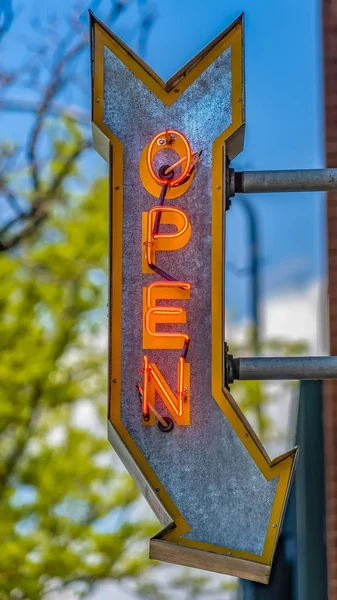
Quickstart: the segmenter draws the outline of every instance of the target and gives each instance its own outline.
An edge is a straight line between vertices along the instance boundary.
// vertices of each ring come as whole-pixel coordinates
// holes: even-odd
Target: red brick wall
[[[324,414],[325,450],[326,500],[326,521],[329,600],[337,600],[337,381],[327,381],[325,385]],[[323,0],[323,48],[325,99],[325,127],[326,167],[337,167],[337,2],[333,0]],[[331,355],[337,355],[337,193],[327,193],[327,252],[328,286],[329,330],[330,338],[330,351]]]

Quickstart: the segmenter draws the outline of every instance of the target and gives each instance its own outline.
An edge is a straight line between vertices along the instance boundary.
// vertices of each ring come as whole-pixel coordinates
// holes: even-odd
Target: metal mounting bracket
[[[236,380],[294,380],[337,379],[337,357],[332,356],[310,357],[274,357],[234,358],[228,351],[228,347],[225,342],[225,355],[224,359],[225,369],[225,386],[227,387]],[[289,170],[249,171],[235,172],[227,159],[226,186],[227,193],[226,210],[230,208],[231,200],[236,194],[257,193],[302,192],[323,191],[337,191],[337,168]]]
[[[227,356],[225,357],[226,373],[226,388],[236,380],[308,380],[337,379],[337,357],[333,356],[297,357],[241,357],[235,358],[227,352],[227,346],[225,346]]]
[[[238,193],[269,193],[292,192],[335,191],[337,191],[337,168],[315,169],[285,170],[255,171],[249,171],[237,172],[233,169],[228,167],[228,174],[227,178],[228,184],[229,196],[233,197]]]

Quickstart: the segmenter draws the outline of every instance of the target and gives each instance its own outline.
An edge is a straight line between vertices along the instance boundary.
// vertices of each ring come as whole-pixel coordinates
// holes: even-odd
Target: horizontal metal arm
[[[229,170],[229,195],[233,196],[237,193],[258,193],[291,192],[330,191],[337,191],[337,169],[333,168],[327,169],[282,170],[236,172],[232,169]]]
[[[263,357],[253,358],[234,358],[228,354],[228,383],[233,383],[234,380],[294,380],[337,379],[337,356],[315,357],[279,357],[267,358]]]

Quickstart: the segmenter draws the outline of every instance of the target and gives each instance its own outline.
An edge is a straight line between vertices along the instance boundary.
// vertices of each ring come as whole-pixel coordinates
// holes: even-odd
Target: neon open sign
[[[155,398],[157,393],[178,425],[190,425],[190,368],[186,361],[190,343],[190,336],[187,332],[157,331],[157,326],[161,324],[182,324],[186,322],[186,310],[180,306],[158,305],[157,302],[166,300],[189,300],[191,285],[189,281],[181,281],[172,274],[161,269],[156,260],[156,252],[161,251],[171,252],[182,248],[189,242],[191,235],[191,225],[186,212],[174,206],[164,206],[164,202],[169,189],[177,189],[182,196],[186,188],[192,181],[192,175],[200,159],[201,152],[192,152],[188,140],[180,131],[167,129],[154,136],[146,148],[146,162],[140,163],[140,175],[146,187],[148,174],[161,189],[158,205],[151,208],[143,216],[143,237],[144,254],[147,268],[148,266],[158,278],[143,289],[143,349],[154,349],[166,351],[181,349],[177,364],[177,386],[174,392],[160,370],[159,366],[144,353],[142,364],[143,382],[138,387],[142,401],[143,422],[154,425],[154,417],[158,418],[158,426],[163,431],[170,431],[174,425],[171,418],[160,415],[155,406]],[[180,157],[172,164],[161,163],[156,169],[153,162],[157,154],[167,154],[168,149]],[[173,227],[175,231],[160,232],[160,224]],[[171,268],[174,269],[174,259]],[[155,191],[150,187],[151,192]]]
[[[242,17],[238,19],[166,83],[99,21],[92,17],[93,99],[93,133],[95,147],[110,164],[110,210],[109,401],[108,425],[109,439],[165,528],[150,541],[150,556],[156,559],[246,577],[263,582],[268,580],[296,460],[296,452],[292,451],[272,461],[224,384],[224,279],[225,215],[228,202],[226,171],[227,158],[233,159],[243,148],[244,108]]]

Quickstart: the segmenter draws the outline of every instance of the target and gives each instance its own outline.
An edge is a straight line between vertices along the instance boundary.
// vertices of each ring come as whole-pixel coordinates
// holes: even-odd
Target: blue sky
[[[154,18],[146,48],[140,48],[137,27],[138,12],[144,9],[144,0],[137,0],[114,25],[115,32],[135,49],[163,79],[167,79],[240,14],[245,13],[246,134],[244,151],[231,164],[238,169],[268,169],[322,167],[324,161],[320,21],[320,3],[316,0],[279,0],[272,3],[261,0],[206,0],[150,0],[149,5]],[[324,244],[324,195],[310,194],[253,195],[250,199],[258,216],[261,240],[263,296],[280,294],[295,287],[299,291],[312,280],[324,277],[325,271]],[[43,6],[36,0],[28,0],[24,3],[14,0],[13,5],[16,18],[13,27],[16,41],[6,45],[3,59],[10,65],[25,48],[18,40],[30,30],[32,16],[39,13],[42,23],[52,11],[65,23],[70,5],[68,0],[50,1]],[[246,229],[245,218],[239,203],[234,200],[227,222],[227,259],[239,269],[247,266]],[[240,317],[249,315],[249,278],[235,275],[229,271],[227,277],[227,304],[232,314]],[[10,131],[11,137],[18,138],[27,125],[29,117],[7,114],[1,120],[2,132]],[[89,108],[89,63],[87,55],[81,62],[87,93],[73,93],[63,100]],[[99,158],[91,159],[93,173],[103,173],[105,168]],[[104,0],[95,12],[100,17],[104,17],[111,0]]]
[[[243,11],[245,15],[246,138],[244,151],[231,164],[238,169],[268,169],[315,168],[324,166],[320,3],[316,0],[284,0],[271,3],[261,0],[206,0],[174,0],[163,2],[158,0],[152,3],[156,17],[149,39],[147,52],[143,57],[163,79],[167,79],[237,17]],[[278,294],[295,287],[299,291],[312,280],[323,277],[325,273],[324,238],[324,194],[251,195],[250,199],[258,216],[261,240],[262,278],[263,295]],[[245,215],[235,199],[227,221],[227,260],[240,268],[247,266],[246,231]],[[227,304],[233,315],[246,315],[249,310],[249,278],[227,273]],[[127,19],[123,19],[114,28],[121,37],[125,36]],[[138,51],[136,38],[131,45]]]

